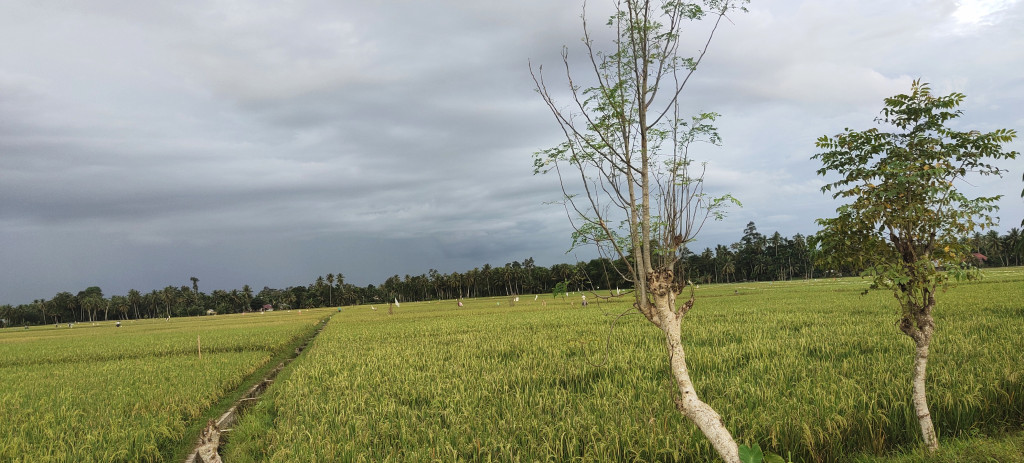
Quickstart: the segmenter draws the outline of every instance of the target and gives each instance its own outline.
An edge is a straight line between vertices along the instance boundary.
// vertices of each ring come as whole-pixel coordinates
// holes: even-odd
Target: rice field
[[[579,305],[579,294],[563,299],[542,295],[535,302],[531,295],[512,307],[508,298],[469,300],[461,309],[452,301],[403,305],[392,314],[367,307],[345,308],[231,433],[224,455],[227,461],[708,461],[714,454],[708,442],[675,411],[661,333],[638,315],[617,316],[629,308],[625,302]],[[891,295],[881,292],[859,295],[868,283],[855,279],[774,283],[707,285],[697,290],[698,302],[684,322],[684,340],[691,372],[700,395],[720,412],[737,439],[800,461],[840,461],[852,454],[884,455],[921,441],[909,394],[913,344],[893,326],[897,316]],[[996,433],[1024,428],[1024,269],[988,271],[983,281],[961,284],[940,295],[928,378],[930,406],[940,438]]]
[[[402,304],[390,316],[385,307],[347,307],[342,309],[127,322],[119,329],[107,323],[0,330],[0,461],[173,461],[212,409],[294,342],[311,334],[319,321],[333,314],[326,328],[273,385],[227,437],[224,461],[639,461],[696,462],[714,459],[709,443],[675,411],[661,333],[632,311],[624,300],[579,306],[580,294],[568,297],[534,296],[469,300],[461,308],[453,301]],[[690,370],[701,396],[719,411],[738,440],[802,461],[837,461],[905,451],[921,441],[909,397],[913,343],[892,326],[898,317],[889,293],[860,294],[868,283],[855,279],[702,285],[696,305],[683,324]],[[929,373],[929,400],[940,438],[964,438],[1024,429],[1024,268],[985,271],[985,280],[961,284],[940,295]]]
[[[112,322],[66,325],[0,330],[0,461],[127,461],[167,461],[182,444],[195,438],[187,432],[202,414],[296,340],[309,335],[319,321],[330,314],[323,310],[162,320],[128,321],[119,328]]]

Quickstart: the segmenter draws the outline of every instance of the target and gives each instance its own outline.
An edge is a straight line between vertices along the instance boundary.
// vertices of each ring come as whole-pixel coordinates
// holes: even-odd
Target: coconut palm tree
[[[329,291],[328,304],[329,306],[333,306],[333,288],[335,277],[333,273],[328,273],[326,277],[326,281],[328,285],[328,293]]]

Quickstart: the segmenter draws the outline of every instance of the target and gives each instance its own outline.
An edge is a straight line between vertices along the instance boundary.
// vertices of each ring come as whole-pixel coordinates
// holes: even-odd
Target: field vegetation
[[[669,393],[675,386],[664,359],[654,354],[664,347],[660,332],[638,316],[622,302],[579,305],[580,294],[558,299],[548,295],[526,297],[510,308],[510,298],[469,299],[461,309],[452,301],[404,304],[392,314],[365,306],[343,310],[231,434],[226,454],[227,461],[705,461],[716,455],[706,439],[677,412]],[[910,399],[908,358],[915,346],[893,326],[899,315],[888,292],[861,293],[869,283],[858,278],[790,282],[701,285],[697,306],[686,316],[700,319],[682,324],[691,370],[702,395],[724,416],[740,443],[755,444],[797,461],[842,461],[854,455],[883,455],[919,446],[920,432]],[[937,325],[928,385],[939,438],[983,436],[1021,429],[1024,422],[1024,333],[1024,270],[986,270],[984,281],[959,284],[946,293],[936,311]]]
[[[120,329],[108,324],[0,329],[0,461],[166,461],[176,458],[211,409],[295,340],[311,334],[319,319],[335,314],[325,330],[276,382],[228,438],[226,461],[707,461],[716,455],[707,440],[676,411],[670,393],[675,386],[664,359],[651,354],[663,348],[661,334],[621,300],[581,306],[579,292],[566,297],[534,296],[469,299],[459,308],[455,301],[404,303],[389,316],[386,306],[314,310],[163,320],[125,321]],[[888,292],[861,294],[869,282],[854,278],[785,282],[700,285],[697,305],[687,316],[699,319],[682,325],[692,371],[704,397],[723,414],[741,444],[755,444],[797,461],[869,461],[876,456],[902,454],[900,461],[913,461],[921,440],[908,389],[906,361],[914,345],[893,326],[899,316]],[[958,443],[941,458],[986,458],[985,448],[999,448],[998,459],[1011,454],[1019,438],[1002,439],[997,447],[972,443],[1024,428],[1024,333],[1024,268],[985,270],[983,280],[949,288],[935,314],[939,330],[934,341],[928,387],[939,438]],[[197,336],[201,339],[203,356],[198,359]]]
[[[329,311],[300,311],[165,320],[127,321],[117,328],[113,322],[54,327],[11,328],[0,331],[0,461],[165,461],[171,459],[182,444],[194,438],[194,422],[211,407],[296,340],[309,335]]]

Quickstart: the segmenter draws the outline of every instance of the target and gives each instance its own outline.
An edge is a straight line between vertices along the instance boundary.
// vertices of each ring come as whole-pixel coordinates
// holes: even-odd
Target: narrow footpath
[[[262,378],[256,381],[241,398],[216,419],[210,420],[197,439],[194,449],[185,460],[185,463],[223,463],[219,453],[219,448],[226,441],[238,419],[253,405],[257,402],[265,390],[271,385],[278,374],[292,361],[304,352],[309,343],[321,333],[333,315],[333,314],[322,321],[315,331],[300,346],[295,348],[294,353],[282,361]]]

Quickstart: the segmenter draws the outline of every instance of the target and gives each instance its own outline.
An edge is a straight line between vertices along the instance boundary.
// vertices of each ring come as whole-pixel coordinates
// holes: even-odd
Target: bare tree
[[[634,283],[634,308],[664,332],[671,370],[680,393],[676,400],[679,411],[698,426],[725,462],[739,462],[738,446],[716,411],[699,399],[688,370],[681,338],[681,322],[695,302],[692,286],[688,299],[678,305],[677,298],[689,284],[672,271],[686,243],[691,242],[709,218],[721,218],[724,207],[737,202],[729,195],[714,197],[704,192],[704,164],[694,163],[689,150],[699,142],[718,144],[720,140],[713,123],[718,114],[706,111],[688,119],[681,116],[680,95],[702,60],[721,21],[732,11],[743,10],[744,1],[707,1],[698,5],[666,0],[654,5],[648,0],[619,0],[608,25],[616,35],[609,51],[596,49],[583,9],[583,38],[592,86],[582,86],[574,77],[566,47],[562,53],[569,106],[564,108],[556,104],[556,95],[546,85],[542,67],[530,68],[537,89],[566,136],[559,146],[535,153],[535,173],[555,171],[560,179],[567,212],[574,229],[573,245],[595,244],[602,256],[622,259],[626,265],[622,277]],[[695,57],[683,57],[678,54],[685,25],[698,25],[706,18],[706,37]]]

